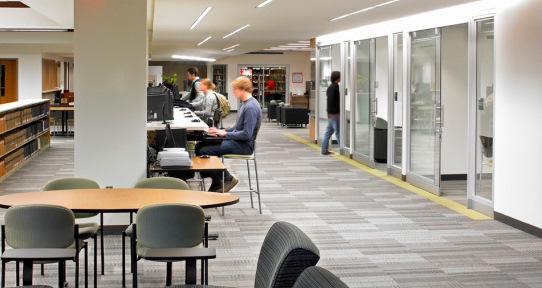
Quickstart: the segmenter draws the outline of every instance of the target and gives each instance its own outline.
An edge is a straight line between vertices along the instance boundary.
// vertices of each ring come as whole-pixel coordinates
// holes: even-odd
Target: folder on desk
[[[158,153],[158,159],[162,167],[192,167],[192,160],[189,153],[183,148],[167,148],[163,151]]]

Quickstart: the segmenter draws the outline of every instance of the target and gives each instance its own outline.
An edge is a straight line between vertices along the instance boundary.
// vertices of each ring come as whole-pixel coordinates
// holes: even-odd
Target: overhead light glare
[[[349,13],[335,18],[328,20],[331,21],[331,22],[339,20],[355,15],[369,11],[384,6],[397,2],[401,1],[399,0],[393,0],[384,3],[373,6],[360,10]]]
[[[217,59],[209,58],[200,57],[190,56],[178,55],[174,55],[171,57],[175,59],[186,60],[200,61],[207,62],[215,62],[216,60]]]
[[[222,38],[225,39],[245,29],[249,27],[251,25],[249,24],[246,25],[238,29],[227,35]]]
[[[190,28],[190,30],[193,30],[207,15],[213,8],[214,7],[207,7],[194,23],[192,25]]]
[[[240,46],[240,44],[236,44],[236,45],[231,46],[223,49],[224,51],[229,50],[236,47]]]
[[[257,6],[255,7],[257,8],[261,8],[265,6],[274,0],[267,0]]]
[[[208,37],[204,40],[200,42],[197,46],[200,46],[211,39],[213,37],[210,36]]]
[[[229,50],[225,51],[228,53],[236,50],[237,49],[231,49]]]

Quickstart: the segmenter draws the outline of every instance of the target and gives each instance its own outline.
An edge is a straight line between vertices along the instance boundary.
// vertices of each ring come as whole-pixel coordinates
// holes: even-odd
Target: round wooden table
[[[75,212],[102,213],[115,213],[136,212],[143,207],[156,204],[174,203],[195,205],[204,208],[215,208],[233,205],[239,202],[239,197],[235,195],[187,190],[149,189],[123,188],[116,188],[114,189],[92,189],[70,190],[42,191],[37,192],[19,193],[4,196],[0,196],[0,208],[7,208],[18,205],[35,204],[45,204],[63,206]]]

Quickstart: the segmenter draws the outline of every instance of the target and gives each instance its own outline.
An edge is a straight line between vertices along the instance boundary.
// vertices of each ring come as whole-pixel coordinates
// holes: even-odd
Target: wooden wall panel
[[[47,91],[57,89],[59,86],[59,74],[58,63],[54,60],[46,59],[42,59],[42,91]]]

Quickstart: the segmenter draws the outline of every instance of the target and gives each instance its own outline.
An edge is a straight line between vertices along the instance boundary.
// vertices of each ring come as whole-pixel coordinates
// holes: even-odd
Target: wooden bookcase
[[[214,65],[212,66],[213,74],[213,82],[216,86],[216,92],[223,94],[227,93],[227,85],[226,77],[227,69],[227,65]]]
[[[9,176],[22,167],[44,149],[49,147],[50,143],[49,114],[50,116],[50,100],[24,100],[0,105],[0,183]]]

